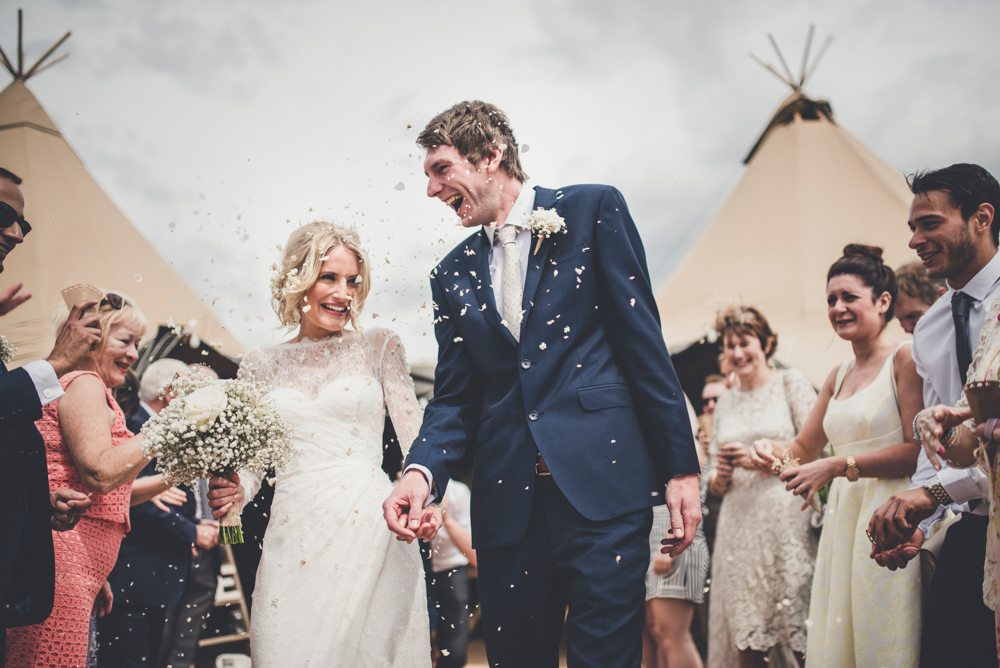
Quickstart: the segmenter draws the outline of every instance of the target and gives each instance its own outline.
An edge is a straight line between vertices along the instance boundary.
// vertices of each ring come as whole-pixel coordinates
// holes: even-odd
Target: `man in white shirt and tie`
[[[960,164],[913,176],[910,183],[914,198],[910,208],[911,247],[916,250],[931,278],[947,278],[948,290],[919,320],[914,331],[913,357],[923,382],[924,406],[955,405],[961,396],[969,364],[989,307],[1000,295],[1000,256],[997,252],[1000,221],[994,214],[1000,203],[1000,184],[984,169],[976,165]],[[983,603],[982,591],[988,506],[988,481],[980,469],[951,469],[944,465],[937,471],[922,451],[910,491],[893,496],[874,513],[870,529],[903,539],[903,545],[874,556],[878,562],[891,568],[902,567],[918,553],[931,524],[949,508],[963,515],[948,530],[925,606],[924,627],[921,642],[921,665],[995,665],[994,614]]]

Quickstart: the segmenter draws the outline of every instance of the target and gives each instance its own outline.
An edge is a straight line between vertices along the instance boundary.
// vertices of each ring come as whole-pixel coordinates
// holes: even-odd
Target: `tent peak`
[[[68,53],[63,54],[46,64],[42,64],[71,36],[69,31],[51,47],[31,66],[26,71],[24,65],[23,34],[23,11],[18,8],[18,35],[16,67],[0,46],[0,64],[13,76],[15,80],[26,81],[43,70],[68,57]]]
[[[792,88],[793,92],[799,92],[811,77],[833,39],[832,34],[827,38],[810,66],[808,62],[815,29],[815,25],[810,25],[803,54],[800,71],[797,77],[792,74],[773,35],[768,34],[768,38],[782,66],[784,73],[779,72],[774,66],[765,62],[751,52],[750,57]]]
[[[788,125],[798,118],[805,121],[815,121],[824,120],[836,125],[830,103],[825,100],[814,100],[805,95],[801,90],[795,90],[780,106],[757,141],[744,160],[744,164],[748,164],[769,135],[775,128]]]

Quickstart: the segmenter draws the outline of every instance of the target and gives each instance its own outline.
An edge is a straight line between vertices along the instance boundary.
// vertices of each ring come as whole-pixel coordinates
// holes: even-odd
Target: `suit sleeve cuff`
[[[941,471],[937,473],[939,482],[955,503],[960,504],[975,500],[980,500],[988,497],[986,490],[986,477],[978,467],[967,469],[955,469],[942,467]]]
[[[37,360],[24,365],[22,369],[29,375],[36,389],[41,406],[44,406],[60,398],[65,395],[53,368],[50,363],[44,360]]]
[[[403,475],[404,475],[411,470],[416,470],[422,473],[427,480],[430,492],[426,503],[429,505],[440,500],[439,496],[433,475],[429,469],[419,464],[411,464],[403,470]]]

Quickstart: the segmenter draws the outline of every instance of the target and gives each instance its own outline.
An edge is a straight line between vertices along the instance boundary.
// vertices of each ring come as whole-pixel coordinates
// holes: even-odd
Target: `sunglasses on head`
[[[125,304],[125,300],[120,295],[113,293],[107,293],[100,303],[99,307],[109,306],[115,310],[121,310]]]
[[[11,227],[14,223],[18,223],[20,227],[22,237],[27,235],[32,229],[30,224],[22,217],[18,216],[15,210],[8,204],[4,202],[0,202],[0,228],[5,230]]]

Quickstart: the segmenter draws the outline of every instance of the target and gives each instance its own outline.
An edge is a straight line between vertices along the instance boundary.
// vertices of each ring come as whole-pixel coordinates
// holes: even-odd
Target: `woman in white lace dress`
[[[801,428],[815,401],[815,392],[805,376],[797,370],[776,371],[767,364],[778,342],[765,318],[754,308],[731,309],[719,317],[716,328],[723,343],[725,359],[736,370],[740,386],[719,398],[714,415],[709,492],[723,497],[717,525],[710,584],[708,658],[710,668],[766,666],[769,658],[790,658],[790,653],[803,654],[806,648],[806,620],[817,540],[797,499],[791,498],[775,475],[766,476],[753,469],[747,446],[759,438],[792,439]]]
[[[251,630],[251,651],[255,668],[296,666],[362,668],[430,666],[429,630],[424,579],[418,545],[397,541],[384,524],[380,503],[391,491],[391,482],[381,468],[384,418],[387,409],[405,454],[419,430],[422,417],[399,338],[387,329],[358,329],[358,318],[370,284],[369,265],[355,232],[323,222],[300,227],[289,240],[272,289],[274,307],[283,325],[299,325],[298,335],[290,342],[251,351],[241,363],[240,376],[268,383],[279,410],[294,430],[295,455],[274,479],[275,492],[256,582]],[[212,505],[223,513],[231,502],[247,503],[260,487],[260,472],[243,471],[231,480],[212,478]],[[440,518],[425,514],[424,538],[434,534]]]

